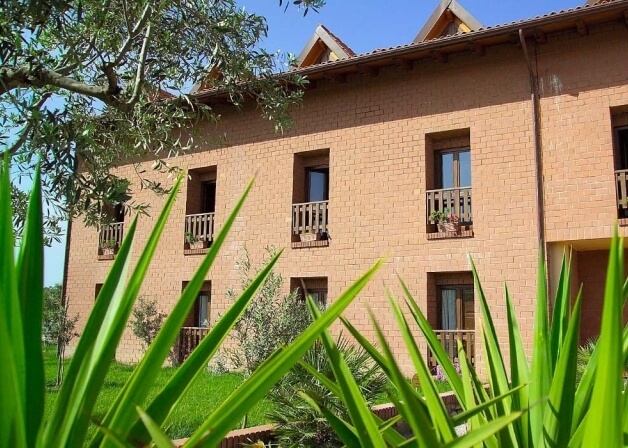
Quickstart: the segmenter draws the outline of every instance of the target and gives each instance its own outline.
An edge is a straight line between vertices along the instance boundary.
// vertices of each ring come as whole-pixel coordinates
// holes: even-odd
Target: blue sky
[[[311,12],[305,17],[291,5],[284,14],[284,8],[278,6],[278,0],[240,0],[239,4],[251,11],[266,17],[269,25],[269,34],[263,45],[269,51],[280,50],[298,55],[309,39],[319,23],[323,24],[357,53],[367,52],[371,50],[410,43],[436,7],[438,0],[398,0],[394,1],[368,0],[359,1],[339,0],[331,0],[317,13]],[[460,4],[485,26],[493,26],[536,16],[558,10],[571,8],[584,4],[585,0],[524,1],[520,0],[461,0]],[[45,284],[50,285],[61,282],[63,273],[65,237],[62,242],[47,249],[45,255]]]

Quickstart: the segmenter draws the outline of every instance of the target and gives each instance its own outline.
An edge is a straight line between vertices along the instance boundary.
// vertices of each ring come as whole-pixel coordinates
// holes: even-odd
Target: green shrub
[[[133,319],[131,323],[133,334],[142,342],[144,349],[148,348],[155,338],[160,330],[167,315],[157,310],[157,304],[156,300],[150,300],[140,295],[133,310]]]
[[[128,276],[131,248],[137,226],[137,217],[125,231],[125,237],[92,310],[75,350],[49,419],[44,421],[45,380],[42,346],[43,257],[41,186],[40,173],[36,172],[21,246],[15,263],[9,176],[8,155],[0,171],[0,354],[0,447],[49,447],[84,446],[98,397],[169,215],[181,182],[179,177],[166,201],[143,251],[134,263],[134,269]],[[147,445],[151,439],[160,447],[172,446],[161,427],[191,383],[203,370],[276,263],[278,255],[271,260],[168,381],[150,400],[148,395],[167,356],[250,189],[250,184],[213,242],[209,250],[142,359],[99,424],[97,435],[88,443],[92,446],[130,446]],[[318,337],[341,314],[382,264],[377,263],[338,297],[324,315],[316,319],[291,345],[281,348],[220,405],[191,436],[186,444],[215,446],[306,352]]]
[[[303,393],[316,397],[317,401],[345,420],[349,417],[346,406],[309,372],[300,365],[296,365],[282,379],[270,393],[268,398],[273,404],[273,409],[268,415],[269,420],[278,425],[274,432],[279,447],[341,447],[343,443],[326,420],[315,411],[299,393]],[[347,363],[348,367],[368,405],[373,405],[375,401],[385,390],[387,378],[365,350],[340,336],[337,342],[338,349]],[[317,341],[302,359],[331,381],[334,377],[329,359],[321,342]]]
[[[272,270],[249,305],[240,318],[235,324],[231,333],[231,337],[235,342],[234,347],[224,350],[231,367],[244,372],[245,376],[249,375],[273,353],[280,347],[290,343],[313,321],[304,301],[298,299],[297,292],[293,291],[286,295],[281,294],[283,286],[283,277],[278,273]],[[261,268],[253,269],[249,252],[245,246],[243,258],[236,263],[240,276],[240,286],[242,290],[246,289],[259,272]],[[267,247],[264,265],[277,254],[277,250],[273,247]],[[229,289],[227,295],[232,300],[237,300],[238,294],[234,289]]]

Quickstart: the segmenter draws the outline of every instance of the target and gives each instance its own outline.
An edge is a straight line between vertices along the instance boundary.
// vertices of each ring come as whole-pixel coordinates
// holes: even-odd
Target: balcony
[[[617,206],[618,211],[619,225],[628,225],[628,170],[619,170],[615,171]]]
[[[435,334],[451,360],[453,361],[459,358],[457,341],[460,340],[465,351],[467,359],[473,364],[475,363],[475,330],[434,330]],[[430,363],[430,367],[434,367],[438,364],[431,351],[428,351],[428,362]]]
[[[292,233],[293,239],[292,248],[329,246],[328,229],[328,209],[329,201],[318,201],[305,203],[293,204],[292,209]]]
[[[186,243],[189,247],[184,250],[184,254],[199,254],[206,253],[206,249],[213,240],[214,231],[215,213],[202,213],[200,214],[196,214],[186,215],[185,220],[185,227]]]
[[[206,327],[184,327],[180,330],[177,348],[177,359],[179,363],[182,363],[200,343],[205,336],[209,333],[210,329]]]
[[[471,199],[472,187],[465,187],[461,188],[453,188],[433,190],[426,191],[427,217],[427,226],[433,230],[428,232],[428,239],[456,238],[457,237],[473,237],[473,231],[469,228],[472,224],[472,201]],[[460,229],[453,231],[447,231],[439,232],[435,222],[430,220],[430,216],[433,211],[442,211],[448,214],[454,214],[459,217]]]
[[[122,243],[123,238],[124,222],[118,222],[116,223],[106,224],[101,227],[99,238],[99,245],[98,260],[111,260],[115,258],[115,253]]]

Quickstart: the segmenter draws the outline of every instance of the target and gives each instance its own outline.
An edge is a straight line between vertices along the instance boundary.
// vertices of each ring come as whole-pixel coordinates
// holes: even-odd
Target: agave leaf
[[[145,412],[138,406],[136,406],[136,410],[139,416],[146,427],[147,431],[149,432],[153,442],[157,448],[173,448],[174,446],[171,440],[161,429],[159,424],[158,424]]]
[[[290,345],[280,350],[272,357],[266,361],[235,391],[216,410],[197,430],[190,438],[188,442],[193,445],[202,441],[208,446],[215,446],[241,417],[273,387],[276,383],[307,351],[324,329],[331,325],[359,293],[375,274],[382,264],[381,259],[376,264],[357,280],[317,319]]]
[[[399,394],[399,400],[392,396],[391,399],[400,414],[409,426],[417,440],[421,446],[436,446],[439,442],[438,435],[432,424],[427,405],[405,378],[395,360],[391,350],[376,319],[371,310],[369,310],[371,319],[390,373],[389,379],[396,388]]]
[[[428,345],[433,355],[446,374],[447,380],[456,396],[459,403],[465,403],[464,388],[460,379],[452,362],[420,308],[402,279],[398,277],[400,283],[406,297],[406,302],[415,321],[426,339]]]
[[[599,346],[596,345],[586,366],[575,394],[574,408],[571,433],[574,434],[577,427],[581,425],[589,408],[590,399],[593,389],[593,385],[599,357]],[[580,296],[582,293],[582,285],[579,291]]]
[[[391,426],[402,418],[398,415],[385,422],[384,422],[375,415],[374,417],[379,426],[379,430],[383,435],[386,442],[394,446],[406,440]],[[342,400],[342,392],[339,386],[324,375],[319,372],[309,364],[301,360],[298,363],[303,367],[325,387],[337,397]],[[317,405],[312,407],[317,410],[321,408]],[[306,401],[311,404],[311,399]],[[349,446],[358,446],[356,445],[346,445]]]
[[[618,239],[616,227],[610,249],[609,262],[606,280],[600,337],[598,341],[599,356],[597,371],[595,377],[588,418],[586,420],[583,441],[583,446],[623,446],[623,425],[621,412],[623,411],[623,386],[621,378],[623,369],[622,362],[623,358],[622,347],[622,283],[621,276],[624,272],[623,247],[623,240]]]
[[[532,356],[531,381],[529,399],[529,403],[538,403],[548,396],[552,374],[548,322],[547,290],[546,279],[546,269],[544,256],[542,247],[539,252],[539,265],[537,283],[537,301],[535,314],[534,337]],[[545,405],[535,406],[530,409],[530,431],[534,438],[542,435]]]
[[[524,349],[517,319],[507,285],[505,291],[510,352],[511,380],[511,387],[520,387],[517,393],[513,395],[512,401],[514,410],[523,410],[527,408],[529,401],[529,393],[530,373],[526,354]],[[514,428],[517,435],[517,439],[521,442],[523,446],[528,446],[529,440],[529,428],[528,413],[524,413],[521,418],[514,423]]]
[[[560,351],[563,346],[563,341],[566,336],[567,329],[569,324],[571,293],[570,285],[571,281],[571,261],[567,265],[565,254],[563,255],[557,290],[555,299],[550,332],[550,352],[552,363],[552,369],[555,369]]]
[[[26,445],[25,422],[26,395],[24,379],[26,375],[25,355],[23,343],[20,303],[17,290],[17,273],[14,267],[14,244],[12,224],[12,213],[9,178],[10,174],[9,158],[7,150],[0,172],[0,267],[0,343],[0,349],[6,361],[0,362],[0,414],[5,418],[0,418],[0,446],[22,446]]]
[[[25,360],[25,419],[26,441],[28,446],[34,446],[37,438],[43,417],[45,387],[44,366],[42,347],[42,312],[44,275],[43,270],[43,251],[44,243],[42,233],[43,224],[42,213],[40,169],[38,165],[36,170],[28,207],[24,232],[20,247],[16,270],[19,277],[18,286],[18,294],[20,298],[24,340]]]
[[[314,399],[305,393],[300,392],[299,394],[302,399],[310,406],[322,415],[328,422],[342,442],[347,446],[354,447],[360,446],[360,441],[357,435],[355,428],[341,418],[337,416],[327,408],[321,405],[319,406]]]
[[[85,371],[88,367],[93,354],[95,342],[110,307],[115,300],[119,302],[130,260],[129,256],[137,223],[135,219],[128,230],[111,269],[95,302],[66,373],[64,381],[54,404],[53,410],[46,426],[43,439],[43,446],[63,446],[73,426],[78,430],[78,423],[74,423],[74,418],[81,410],[83,404],[87,378]],[[82,424],[87,428],[88,422],[82,420]],[[107,360],[111,361],[111,355]]]
[[[343,324],[349,331],[356,340],[365,350],[377,364],[382,370],[386,376],[390,378],[391,372],[389,368],[387,359],[379,352],[375,346],[368,341],[348,320],[341,316],[340,319]]]
[[[253,185],[253,180],[251,180],[211,246],[205,257],[149,348],[111,407],[102,425],[114,427],[118,433],[126,436],[135,425],[132,439],[148,442],[148,435],[133,409],[134,403],[142,403],[146,398],[185,321],[202,285]],[[206,365],[239,317],[240,313],[228,312],[228,317],[233,320],[222,319],[203,340],[204,344],[210,350],[201,350],[206,356],[194,358],[198,361],[187,362],[177,370],[176,374],[164,387],[165,393],[159,393],[155,399],[157,405],[148,408],[148,412],[158,425],[162,424],[176,402],[185,392],[193,380]],[[247,289],[246,299],[233,309],[242,312],[255,293],[255,287],[261,285],[260,277],[269,273],[269,267],[273,267],[278,257],[275,257],[269,264],[262,275],[256,279],[254,287]],[[97,434],[90,445],[95,446],[103,437]]]
[[[554,372],[544,419],[543,437],[547,446],[566,446],[570,440],[576,385],[576,373],[581,310],[581,297],[579,293],[563,342]],[[568,309],[561,308],[560,312],[570,313]]]
[[[148,413],[153,416],[154,421],[159,424],[163,424],[192,385],[193,381],[203,370],[229,333],[268,276],[274,267],[281,254],[279,251],[269,262],[250,284],[238,299],[215,325],[210,332],[201,342],[157,395],[148,408]],[[146,434],[134,427],[131,435],[139,440],[146,441]]]
[[[347,407],[348,412],[356,431],[357,436],[363,447],[368,447],[385,446],[385,442],[379,431],[377,423],[364,398],[342,354],[337,347],[328,331],[324,330],[321,334],[321,340],[327,354],[332,371],[342,393],[341,399]],[[307,303],[311,313],[316,319],[320,318],[321,312],[309,297]]]
[[[491,400],[485,401],[480,405],[476,405],[474,397],[474,382],[472,376],[472,367],[468,359],[460,341],[459,340],[458,345],[460,360],[461,372],[461,376],[465,390],[465,396],[467,400],[465,411],[453,417],[454,425],[458,425],[468,421],[469,425],[469,430],[473,431],[487,424],[487,419],[483,416],[483,411],[494,405],[497,401],[506,398],[503,396],[498,397]],[[482,441],[487,448],[498,448],[499,444],[497,439],[493,434]],[[508,393],[516,393],[517,387]]]
[[[69,408],[66,412],[58,431],[54,432],[49,428],[47,435],[54,441],[53,445],[63,445],[78,446],[84,441],[95,403],[118,344],[124,330],[143,281],[175,200],[182,178],[179,176],[150,235],[144,250],[140,256],[133,273],[124,288],[118,277],[115,293],[104,301],[108,302],[108,309],[102,310],[96,305],[92,313],[103,312],[105,317],[97,314],[96,321],[99,328],[95,336],[87,341],[87,356],[81,362],[68,404]],[[126,264],[136,223],[135,219],[125,240],[117,257],[123,257]],[[99,298],[103,296],[104,285]],[[128,239],[128,248],[124,248]],[[76,355],[72,363],[77,362]]]
[[[522,412],[511,412],[510,414],[500,417],[487,423],[481,427],[468,433],[461,437],[445,445],[444,448],[470,448],[490,438],[497,433],[501,431],[521,416]]]
[[[499,396],[504,394],[509,391],[509,386],[504,359],[500,349],[499,342],[493,321],[483,289],[473,260],[470,257],[470,261],[476,290],[482,313],[482,333],[483,347],[489,372],[489,381],[493,396]],[[517,446],[515,430],[511,425],[507,425],[503,431],[499,434],[500,443],[502,447]],[[497,402],[495,406],[495,413],[497,417],[510,414],[512,409],[512,399],[508,398]]]
[[[453,440],[456,436],[449,414],[442,401],[437,387],[424,359],[421,354],[417,344],[408,324],[398,304],[393,298],[389,290],[387,290],[388,298],[399,330],[406,345],[419,379],[432,422],[439,432],[441,441],[446,442]]]

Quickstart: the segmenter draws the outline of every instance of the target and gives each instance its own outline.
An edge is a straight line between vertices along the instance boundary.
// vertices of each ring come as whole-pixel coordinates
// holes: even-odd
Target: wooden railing
[[[316,202],[293,204],[292,209],[292,222],[293,234],[298,235],[309,233],[324,233],[328,232],[328,205],[329,201],[319,201],[321,202]]]
[[[436,336],[452,361],[456,358],[458,358],[458,347],[457,340],[461,340],[466,355],[472,364],[475,362],[475,330],[435,330]],[[431,352],[427,355],[431,365],[435,366],[436,362]]]
[[[200,241],[206,241],[210,242],[213,240],[214,228],[214,213],[204,213],[200,214],[185,215],[185,232],[193,234],[196,239]]]
[[[208,334],[210,329],[206,327],[182,327],[180,331],[177,350],[179,362],[183,362],[200,343],[203,338]]]
[[[106,224],[102,226],[100,231],[99,242],[100,246],[107,242],[111,241],[115,241],[118,248],[121,244],[123,239],[123,222],[116,223]]]
[[[429,224],[434,224],[430,219],[430,214],[434,211],[441,211],[450,214],[454,214],[459,216],[461,224],[468,225],[472,223],[471,193],[472,187],[466,187],[464,188],[454,188],[434,190],[429,190],[426,192],[427,198],[427,219]]]
[[[620,212],[628,210],[628,170],[617,170],[615,172],[617,199],[617,207]]]

